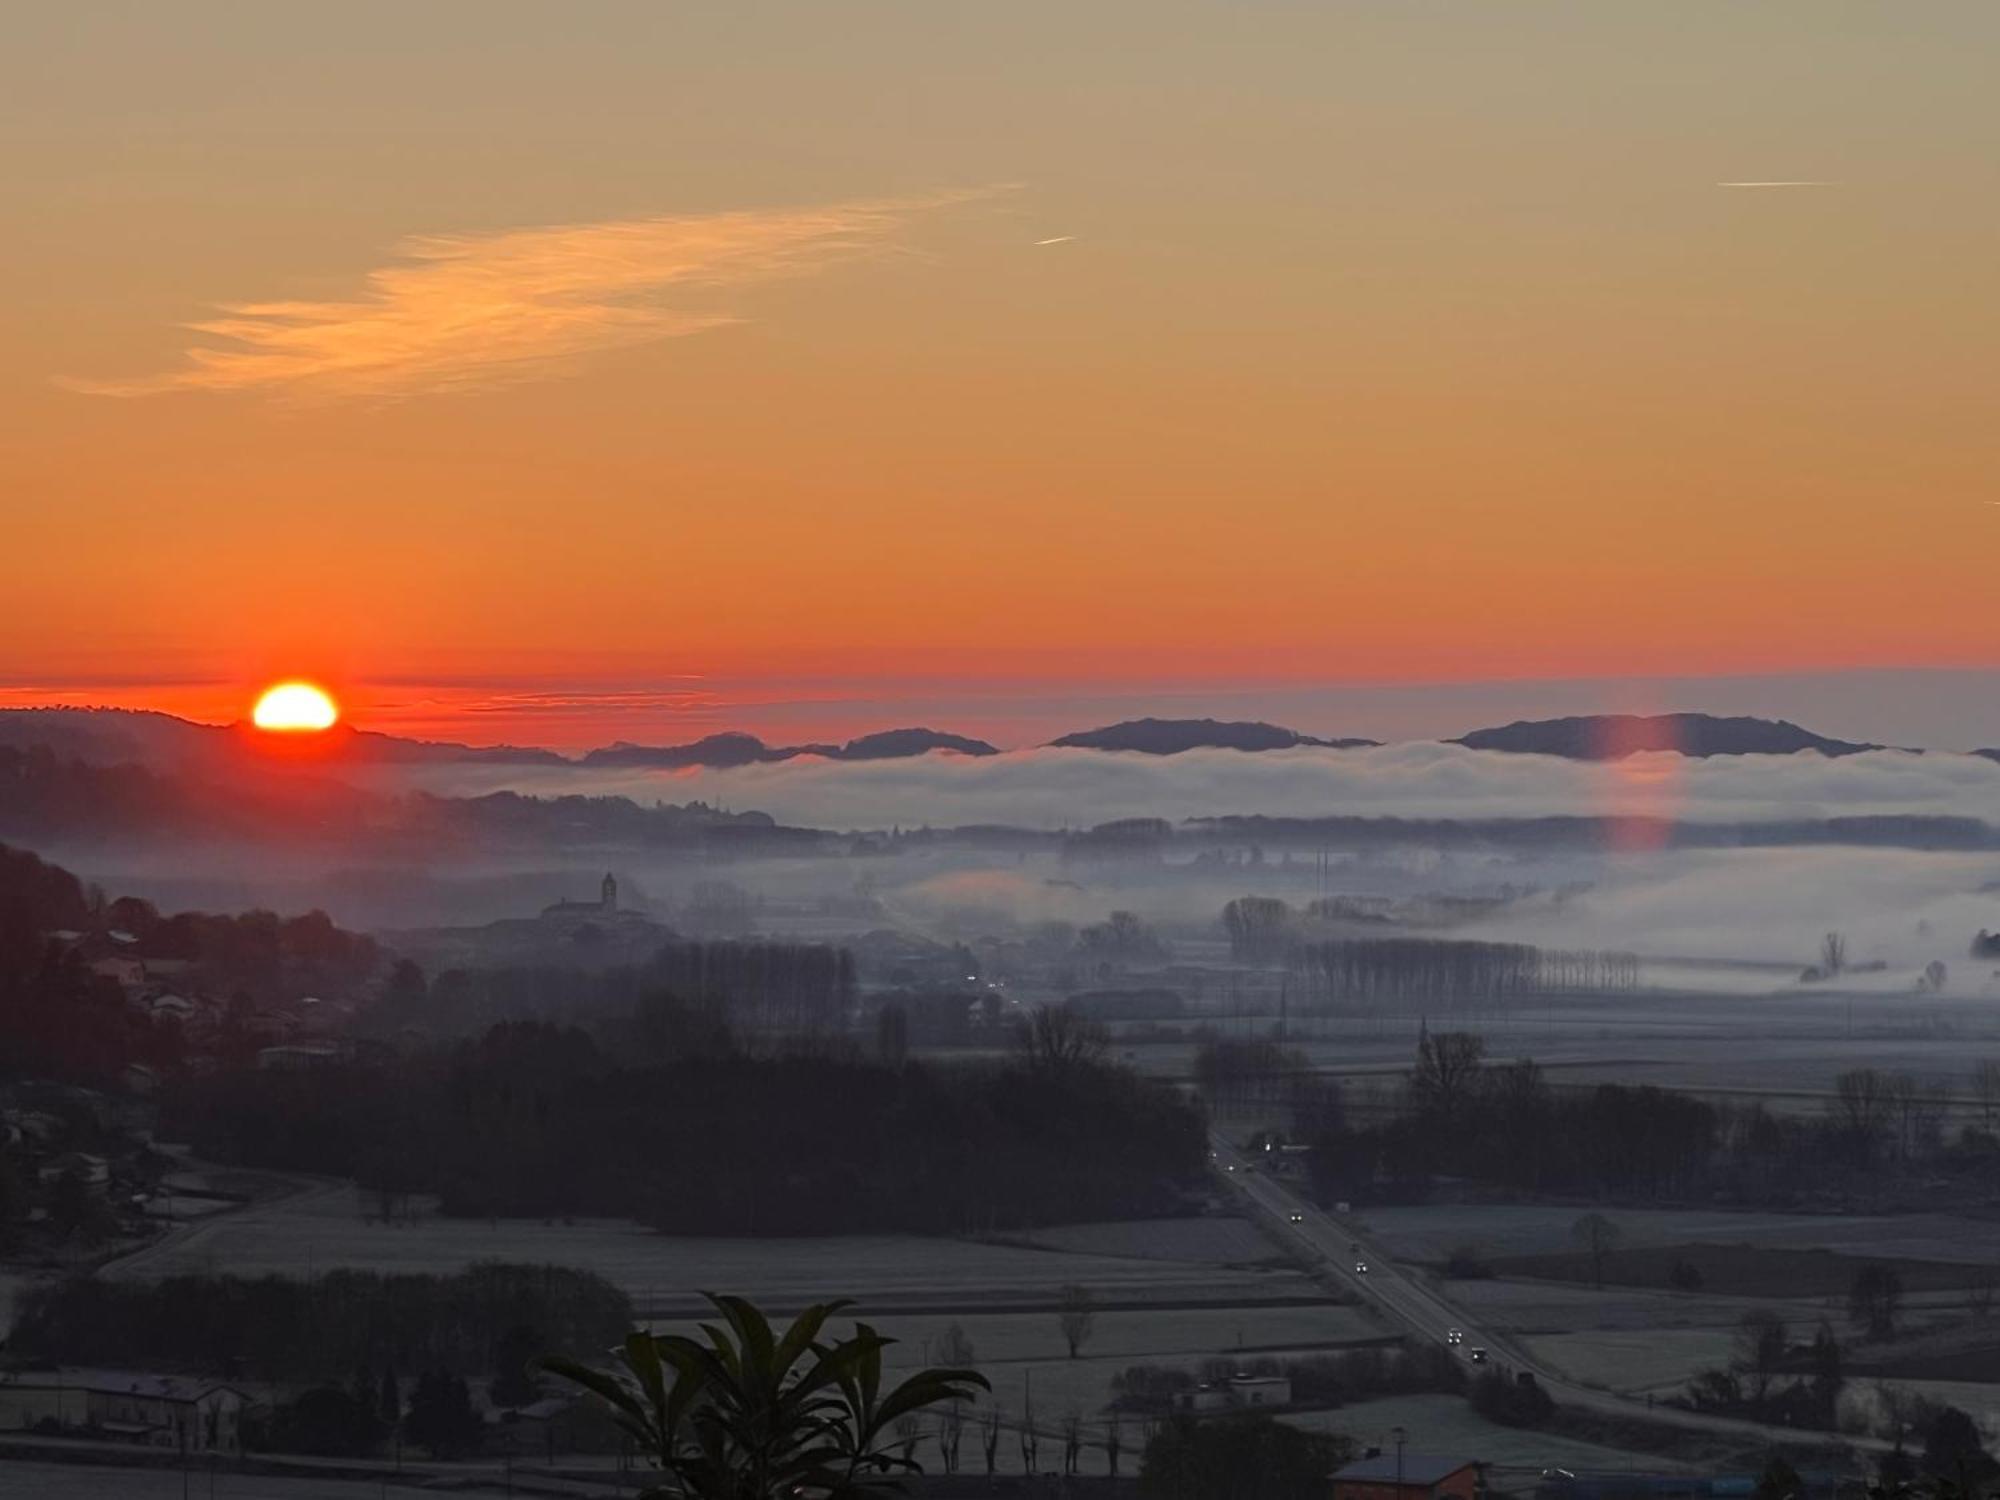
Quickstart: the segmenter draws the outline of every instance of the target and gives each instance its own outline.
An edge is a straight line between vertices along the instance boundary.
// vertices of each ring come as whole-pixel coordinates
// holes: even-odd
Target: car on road
[[[1468,1358],[1472,1363],[1479,1364],[1486,1363],[1488,1358],[1488,1350],[1482,1346],[1474,1346],[1468,1350]]]
[[[1464,1340],[1464,1335],[1461,1329],[1455,1327],[1448,1329],[1446,1335],[1446,1341],[1448,1345],[1461,1345]]]
[[[1358,1275],[1364,1275],[1368,1273],[1369,1267],[1366,1261],[1357,1261],[1354,1266],[1354,1272]]]
[[[1295,1225],[1303,1224],[1304,1220],[1304,1215],[1298,1212],[1294,1212],[1289,1215],[1289,1222]]]

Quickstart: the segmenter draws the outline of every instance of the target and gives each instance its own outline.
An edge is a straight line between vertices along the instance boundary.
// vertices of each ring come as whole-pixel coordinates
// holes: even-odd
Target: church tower
[[[617,911],[617,883],[613,875],[607,871],[602,882],[600,906],[605,913],[611,913]]]

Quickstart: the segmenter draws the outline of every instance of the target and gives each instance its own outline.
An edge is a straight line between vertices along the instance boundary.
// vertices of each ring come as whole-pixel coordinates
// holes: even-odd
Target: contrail
[[[1716,186],[1731,189],[1764,189],[1807,188],[1833,186],[1838,184],[1830,180],[1739,180],[1718,182]]]
[[[1039,247],[1071,242],[1077,237],[1073,235],[1063,235],[1034,241],[1035,246]]]

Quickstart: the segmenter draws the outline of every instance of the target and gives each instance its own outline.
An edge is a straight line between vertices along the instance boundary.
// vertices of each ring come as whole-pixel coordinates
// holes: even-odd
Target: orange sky
[[[2000,104],[1987,77],[2000,16],[1989,4],[1158,5],[591,7],[590,22],[529,2],[247,8],[51,6],[16,20],[0,71],[1,260],[12,288],[0,351],[0,484],[8,523],[0,685],[104,687],[219,712],[261,678],[308,672],[374,692],[391,681],[866,680],[1285,682],[1682,674],[1903,664],[2000,666],[1994,394]]]

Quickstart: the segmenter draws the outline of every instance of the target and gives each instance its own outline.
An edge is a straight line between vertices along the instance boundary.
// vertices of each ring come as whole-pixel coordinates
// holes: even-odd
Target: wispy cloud
[[[128,380],[62,379],[64,387],[90,394],[131,397],[183,391],[273,391],[301,397],[390,396],[488,387],[561,374],[590,353],[677,337],[737,321],[736,313],[700,304],[674,306],[668,299],[818,272],[839,263],[893,249],[914,216],[995,192],[977,189],[906,198],[848,202],[804,208],[662,216],[411,239],[398,247],[396,262],[368,272],[359,293],[347,300],[250,302],[224,306],[220,316],[188,326],[211,342],[190,348],[180,369]]]
[[[1073,235],[1061,235],[1035,241],[1034,245],[1038,247],[1049,246],[1073,242],[1077,237]]]

